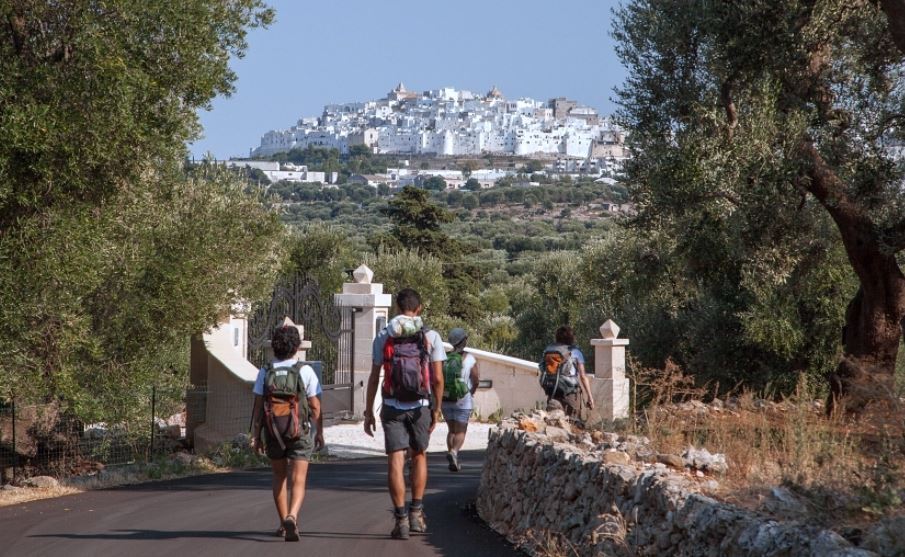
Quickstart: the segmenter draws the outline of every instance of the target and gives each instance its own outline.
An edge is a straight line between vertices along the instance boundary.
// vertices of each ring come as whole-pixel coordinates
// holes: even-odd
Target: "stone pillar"
[[[389,317],[389,309],[392,303],[392,295],[383,293],[383,285],[379,283],[372,283],[373,273],[366,265],[362,265],[353,272],[354,282],[344,283],[342,293],[334,294],[334,303],[339,306],[353,307],[358,309],[353,315],[354,338],[352,380],[354,392],[352,414],[357,417],[363,416],[367,383],[372,363],[372,344],[378,332],[378,320],[385,324]]]
[[[607,320],[600,328],[602,338],[590,340],[595,352],[595,375],[590,378],[591,386],[597,408],[597,412],[602,420],[609,421],[628,417],[629,407],[629,381],[625,376],[625,348],[629,343],[629,339],[618,339],[619,327],[611,320]]]

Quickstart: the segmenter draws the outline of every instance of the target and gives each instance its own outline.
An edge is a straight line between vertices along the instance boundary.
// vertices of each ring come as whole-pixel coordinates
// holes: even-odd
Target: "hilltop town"
[[[542,101],[529,98],[507,100],[496,86],[483,96],[466,90],[446,88],[416,92],[399,83],[384,99],[327,105],[320,117],[301,119],[289,129],[268,131],[262,138],[258,147],[250,150],[251,157],[268,157],[277,153],[311,146],[337,149],[344,155],[356,144],[368,147],[378,154],[398,154],[452,156],[478,156],[489,154],[556,158],[561,157],[584,159],[621,158],[626,156],[623,131],[608,118],[600,116],[595,109],[563,97]]]

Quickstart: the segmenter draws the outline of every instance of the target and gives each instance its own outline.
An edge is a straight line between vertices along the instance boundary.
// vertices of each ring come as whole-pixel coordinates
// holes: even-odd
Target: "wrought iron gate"
[[[248,360],[259,367],[266,363],[266,351],[273,329],[287,316],[299,325],[304,325],[304,340],[312,342],[305,359],[321,362],[321,382],[324,392],[322,406],[325,416],[330,417],[338,414],[351,413],[354,393],[353,384],[354,354],[354,314],[359,308],[335,305],[332,293],[324,293],[315,279],[296,275],[277,284],[269,303],[256,308],[248,321]]]

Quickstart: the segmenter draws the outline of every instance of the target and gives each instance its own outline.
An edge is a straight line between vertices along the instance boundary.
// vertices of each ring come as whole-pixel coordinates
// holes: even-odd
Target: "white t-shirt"
[[[473,386],[471,378],[471,371],[476,363],[475,357],[471,354],[465,353],[462,362],[461,377],[466,384],[467,392],[462,398],[456,401],[444,401],[443,404],[449,407],[454,407],[465,410],[469,410],[473,409],[473,397],[471,393]]]
[[[301,367],[299,375],[305,390],[307,399],[318,396],[322,393],[322,390],[316,374],[311,366],[305,365]],[[253,394],[263,396],[264,390],[264,381],[266,370],[265,368],[261,368],[258,373],[253,389]],[[273,361],[271,365],[273,368],[282,367],[291,367],[298,363],[298,359],[291,359],[280,361]]]

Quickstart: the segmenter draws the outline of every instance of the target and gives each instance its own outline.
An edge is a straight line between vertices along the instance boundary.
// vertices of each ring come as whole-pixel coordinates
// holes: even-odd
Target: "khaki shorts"
[[[301,437],[298,441],[287,443],[285,449],[281,448],[279,444],[272,436],[267,427],[264,427],[262,431],[262,438],[264,442],[266,456],[272,460],[288,459],[293,460],[309,460],[313,452],[314,444],[314,427],[309,427],[307,432],[303,431]]]

